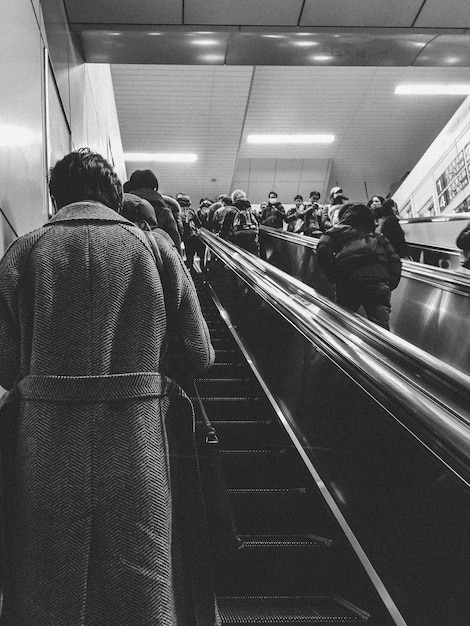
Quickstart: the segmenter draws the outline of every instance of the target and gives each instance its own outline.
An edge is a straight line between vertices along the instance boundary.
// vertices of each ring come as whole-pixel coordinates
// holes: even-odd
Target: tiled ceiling
[[[393,95],[398,82],[461,82],[470,80],[470,3],[459,0],[304,0],[143,0],[133,3],[116,0],[64,0],[70,25],[80,41],[85,61],[111,63],[124,151],[181,151],[197,153],[198,162],[184,165],[159,164],[154,166],[164,192],[185,191],[198,198],[231,190],[238,162],[254,159],[323,159],[332,161],[331,179],[340,182],[353,198],[364,199],[366,193],[387,193],[392,185],[408,172],[461,103],[462,97],[447,96],[413,98]],[[246,134],[256,132],[310,133],[329,132],[337,137],[333,145],[314,148],[256,147],[246,144]],[[127,172],[150,165],[129,161]]]

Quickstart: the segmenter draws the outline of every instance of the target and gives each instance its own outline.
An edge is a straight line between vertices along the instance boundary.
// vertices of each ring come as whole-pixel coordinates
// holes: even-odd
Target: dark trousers
[[[390,301],[391,292],[388,282],[380,281],[369,279],[370,280],[354,281],[337,283],[336,288],[336,302],[341,305],[353,311],[357,311],[361,305],[364,309],[369,320],[389,330],[389,323],[391,306]]]

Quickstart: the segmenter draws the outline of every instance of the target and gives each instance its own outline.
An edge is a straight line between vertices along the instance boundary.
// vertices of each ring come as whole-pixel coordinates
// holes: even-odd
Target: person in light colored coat
[[[57,211],[46,225],[14,241],[0,262],[0,384],[10,392],[0,415],[2,466],[3,544],[7,552],[2,623],[16,626],[83,625],[208,625],[218,624],[197,463],[194,452],[192,407],[184,393],[170,377],[170,363],[177,361],[189,374],[205,370],[214,361],[214,353],[191,278],[177,252],[157,233],[153,234],[161,256],[164,275],[160,275],[147,235],[119,214],[122,198],[121,185],[110,165],[99,155],[85,148],[66,156],[52,169],[49,186]]]

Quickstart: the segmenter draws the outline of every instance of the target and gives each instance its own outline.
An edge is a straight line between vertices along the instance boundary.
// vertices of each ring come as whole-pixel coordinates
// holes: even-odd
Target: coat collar
[[[85,201],[70,204],[63,207],[50,219],[48,223],[66,222],[79,220],[124,223],[133,224],[112,209],[96,201]]]

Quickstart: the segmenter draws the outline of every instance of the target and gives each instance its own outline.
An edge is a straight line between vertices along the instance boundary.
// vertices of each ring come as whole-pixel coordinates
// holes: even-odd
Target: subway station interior
[[[370,624],[374,626],[468,626],[470,622],[470,340],[470,272],[463,267],[457,237],[470,221],[470,3],[458,0],[119,0],[3,0],[0,38],[0,242],[2,255],[16,239],[44,225],[54,213],[47,187],[50,168],[67,153],[85,146],[105,156],[124,184],[135,170],[151,168],[164,195],[188,194],[194,204],[243,188],[255,208],[274,190],[286,208],[293,206],[294,196],[316,188],[326,204],[332,187],[340,186],[351,201],[366,204],[374,194],[395,200],[411,255],[402,259],[401,281],[391,296],[390,332],[334,303],[334,287],[317,264],[317,239],[261,225],[259,236],[265,255],[260,259],[202,227],[198,235],[211,262],[206,275],[197,264],[193,278],[217,357],[213,366],[194,380],[189,393],[195,409],[202,469],[219,471],[218,493],[207,496],[206,511],[210,537],[233,534],[237,545],[214,539],[212,565],[221,624]],[[321,143],[256,143],[255,136],[323,136]],[[74,626],[85,622],[22,624],[16,626]],[[136,618],[135,626],[154,626]],[[219,508],[211,506],[210,497],[218,498]]]

